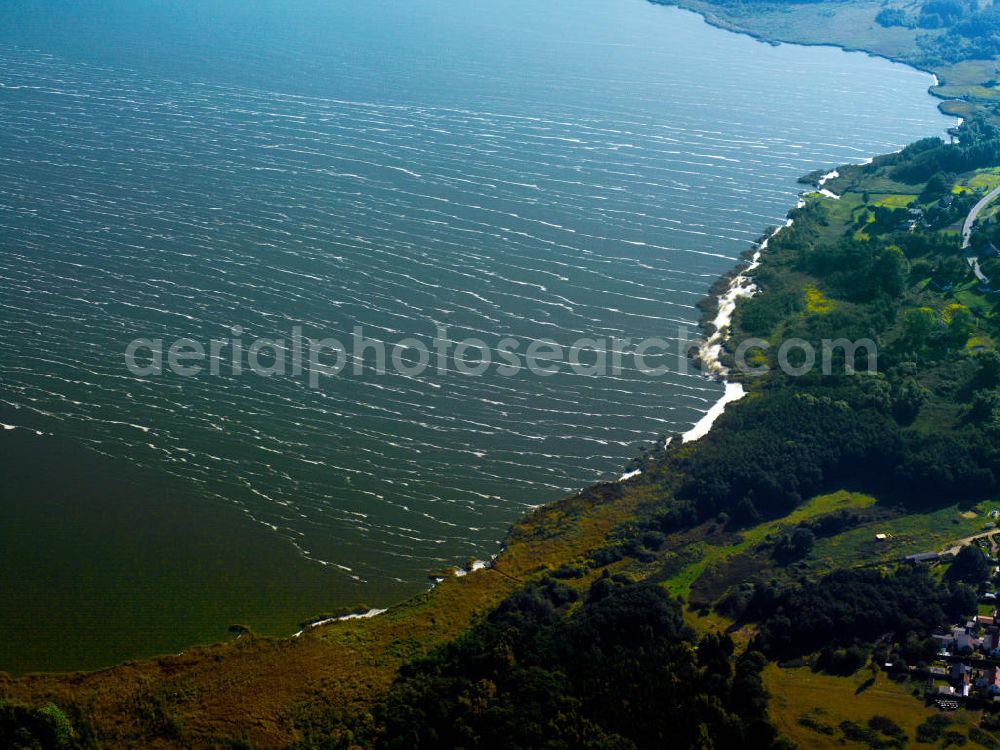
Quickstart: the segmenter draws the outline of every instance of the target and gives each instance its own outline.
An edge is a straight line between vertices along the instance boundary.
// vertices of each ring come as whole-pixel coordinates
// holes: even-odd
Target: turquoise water
[[[380,341],[432,340],[441,325],[452,339],[552,339],[565,346],[581,337],[675,338],[698,323],[697,301],[766,227],[782,222],[805,173],[887,151],[950,126],[927,93],[930,76],[881,60],[826,48],[774,47],[709,27],[693,14],[634,1],[416,2],[176,3],[33,3],[6,9],[0,31],[0,422],[7,425],[3,504],[12,521],[0,528],[5,597],[0,607],[0,668],[91,666],[221,636],[230,620],[282,633],[307,616],[344,604],[384,605],[426,586],[428,571],[494,553],[510,522],[527,508],[617,474],[642,442],[689,428],[722,391],[693,372],[649,378],[628,368],[614,377],[462,375],[343,374],[312,389],[303,377],[216,376],[136,378],[125,367],[123,350],[136,337],[209,341],[240,327],[246,339],[288,337],[294,325],[310,336],[349,339],[354,325]],[[84,601],[89,610],[124,623],[113,639],[92,627],[89,642],[51,653],[43,615]],[[121,513],[124,526],[98,522],[101,486],[119,498],[142,496],[148,512]],[[157,572],[185,525],[213,533],[176,548],[169,587]],[[231,561],[243,554],[274,562],[237,576],[268,583],[234,589]],[[156,638],[146,638],[137,604],[163,591]],[[99,569],[78,555],[69,525],[104,551]],[[31,560],[30,547],[65,572],[54,589]],[[85,475],[91,512],[60,513],[79,493]],[[46,482],[32,483],[25,452],[38,457]],[[54,470],[63,454],[75,456],[73,476]],[[110,596],[119,569],[135,579]],[[210,555],[214,540],[225,538],[226,555]]]

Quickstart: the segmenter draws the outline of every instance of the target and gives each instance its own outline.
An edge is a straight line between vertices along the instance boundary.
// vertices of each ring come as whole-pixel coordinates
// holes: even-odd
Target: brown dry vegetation
[[[0,674],[0,698],[35,704],[53,702],[84,720],[104,748],[219,747],[235,738],[245,738],[251,745],[267,748],[285,746],[302,738],[302,727],[328,722],[331,715],[352,716],[362,714],[385,694],[400,665],[457,636],[476,619],[525,582],[602,544],[606,534],[630,515],[643,490],[615,485],[600,485],[536,511],[513,525],[504,550],[493,567],[461,577],[450,577],[430,591],[405,602],[374,618],[340,621],[308,631],[297,639],[262,638],[249,634],[232,643],[191,649],[179,655],[132,662],[90,674],[30,675],[15,679]]]

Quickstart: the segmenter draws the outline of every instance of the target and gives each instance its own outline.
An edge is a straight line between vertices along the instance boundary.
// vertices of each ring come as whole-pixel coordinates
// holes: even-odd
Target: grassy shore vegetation
[[[296,639],[265,639],[240,629],[235,641],[89,674],[0,677],[0,746],[16,748],[332,748],[395,747],[706,748],[739,745],[756,748],[1000,746],[983,709],[940,715],[912,693],[923,693],[908,667],[930,659],[934,629],[978,613],[976,555],[954,550],[976,534],[991,534],[1000,505],[1000,308],[1000,273],[985,282],[975,277],[959,237],[962,220],[1000,170],[1000,132],[981,115],[962,126],[958,145],[929,139],[860,167],[845,168],[828,186],[841,198],[813,194],[792,215],[794,224],[771,240],[753,277],[761,293],[739,302],[725,359],[751,336],[768,343],[751,357],[767,374],[742,376],[749,396],[729,407],[706,438],[689,443],[657,441],[634,460],[639,475],[623,483],[599,485],[537,510],[513,525],[495,565],[444,580],[432,590],[373,618],[341,621],[311,629]],[[794,377],[777,368],[780,343],[799,337],[823,351],[822,339],[871,339],[878,347],[871,372],[867,351],[835,350],[831,370]],[[951,22],[925,29],[926,6],[907,6],[903,25],[875,23],[876,5],[842,4],[854,14],[870,14],[881,38],[920,55],[964,28]],[[990,275],[990,243],[1000,244],[1000,234],[987,211],[972,245]],[[903,557],[921,551],[949,553],[932,567],[915,567]],[[848,33],[839,9],[815,33]],[[788,16],[825,12],[830,2],[791,6]],[[751,14],[752,3],[721,7],[731,14]]]
[[[850,50],[866,51],[934,72],[939,82],[931,91],[942,99],[941,109],[951,115],[999,122],[996,106],[1000,101],[1000,11],[995,5],[974,0],[736,0],[651,0],[656,3],[680,6],[700,13],[710,22],[721,27],[750,34],[768,41],[834,45]]]

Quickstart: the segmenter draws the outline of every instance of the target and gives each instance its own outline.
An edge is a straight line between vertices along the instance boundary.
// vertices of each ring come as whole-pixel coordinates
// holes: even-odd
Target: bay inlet
[[[239,328],[250,338],[280,338],[299,325],[310,335],[345,337],[359,324],[373,340],[432,339],[441,325],[456,339],[572,342],[582,337],[677,338],[699,326],[698,301],[766,228],[783,224],[806,173],[890,151],[951,126],[927,92],[932,77],[892,62],[830,48],[775,47],[710,27],[694,14],[639,2],[483,2],[470,6],[424,0],[404,6],[387,3],[213,3],[182,11],[168,3],[104,3],[75,10],[64,26],[38,23],[35,8],[14,8],[0,35],[0,396],[2,489],[0,493],[0,670],[91,668],[222,638],[232,622],[287,636],[304,620],[362,604],[381,608],[429,585],[428,572],[495,553],[509,523],[526,509],[619,473],[640,444],[689,430],[719,399],[724,388],[692,370],[651,378],[628,369],[613,377],[433,374],[420,378],[370,372],[327,379],[320,389],[292,376],[134,377],[122,354],[136,337],[209,341]]]

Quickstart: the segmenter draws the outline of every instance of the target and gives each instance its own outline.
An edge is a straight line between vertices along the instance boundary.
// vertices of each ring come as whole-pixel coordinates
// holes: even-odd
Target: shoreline
[[[704,9],[691,5],[685,4],[684,0],[648,0],[651,4],[667,7],[673,7],[699,15],[709,25],[722,30],[743,35],[772,46],[787,44],[809,47],[822,47],[835,48],[850,53],[862,53],[870,57],[881,59],[906,66],[915,70],[932,75],[935,79],[932,88],[941,85],[938,72],[929,67],[897,57],[867,49],[834,42],[817,42],[770,37],[762,33],[745,28],[715,15]],[[948,99],[929,91],[931,95],[944,101]]]
[[[752,296],[758,291],[750,274],[759,266],[770,239],[793,223],[787,218],[785,224],[767,231],[765,236],[744,253],[731,270],[718,278],[702,301],[715,310],[702,315],[701,325],[712,329],[698,349],[698,359],[704,370],[703,376],[724,384],[723,393],[680,438],[684,443],[697,440],[708,435],[717,419],[724,413],[728,405],[744,398],[748,392],[741,381],[730,378],[730,372],[723,361],[733,314],[740,298]],[[937,74],[901,60],[865,50],[831,43],[813,43],[770,39],[762,35],[716,19],[701,11],[678,2],[664,2],[650,0],[655,4],[673,7],[698,15],[709,25],[724,31],[742,34],[765,44],[795,44],[801,46],[834,47],[849,52],[863,52],[871,57],[885,59],[934,76],[934,84],[928,92],[937,99],[942,99],[931,90],[938,85]],[[307,624],[292,637],[299,637],[305,632],[342,620],[374,617],[406,603],[412,596],[385,605],[383,609],[371,609],[363,613],[321,619]],[[459,566],[448,567],[457,578],[490,566],[477,560],[469,571]],[[819,179],[817,187],[820,193],[826,181],[837,176],[837,171],[833,170]],[[617,481],[622,482],[638,475],[641,471],[623,473]],[[807,190],[801,192],[796,208],[804,205],[801,196],[815,191]],[[505,543],[501,542],[493,559],[505,549]],[[12,425],[2,425],[3,430],[19,429]],[[430,588],[435,588],[441,579],[435,579]],[[558,497],[544,505],[559,502]]]
[[[844,164],[823,173],[821,168],[799,179],[801,183],[812,185],[812,189],[800,191],[795,206],[788,211],[784,224],[769,229],[741,255],[735,267],[714,282],[708,293],[697,305],[704,310],[700,323],[701,328],[710,331],[698,348],[696,362],[702,370],[703,377],[723,384],[724,392],[690,428],[679,436],[682,443],[694,442],[709,435],[714,424],[725,412],[728,405],[744,398],[748,392],[741,381],[730,378],[730,370],[723,360],[723,353],[730,338],[732,319],[739,300],[755,295],[759,289],[750,274],[760,266],[771,239],[794,224],[791,213],[805,206],[805,197],[815,192],[838,201],[841,197],[824,187],[826,183],[839,177],[841,168],[849,166],[863,166],[871,163],[875,157],[868,156],[853,164]],[[310,631],[342,620],[374,618],[406,603],[406,599],[380,609],[374,608],[362,613],[330,618],[307,624],[291,638],[296,639]],[[458,565],[449,568],[453,576],[433,577],[429,591],[436,588],[449,577],[463,577],[479,570],[490,569],[506,549],[506,538],[487,563],[478,559],[468,570]],[[623,483],[642,475],[642,468],[623,472],[617,479],[608,480],[613,484]],[[674,437],[667,436],[662,447],[670,446]]]
[[[860,166],[871,163],[874,157],[868,156],[854,163],[840,165],[825,172],[820,167],[810,175],[819,175],[810,181],[805,174],[799,181],[813,188],[800,191],[796,203],[787,213],[784,224],[770,228],[742,254],[734,267],[715,281],[698,305],[704,309],[699,325],[709,333],[698,347],[696,362],[702,370],[703,377],[721,383],[724,387],[723,393],[689,429],[679,435],[682,443],[693,442],[707,436],[715,423],[725,412],[728,405],[744,398],[748,392],[741,381],[730,378],[730,371],[722,359],[729,339],[733,314],[739,299],[752,296],[759,291],[750,274],[760,266],[770,240],[795,223],[789,214],[805,205],[805,196],[815,192],[837,200],[841,197],[823,186],[840,175],[839,169],[845,166]],[[941,84],[938,74],[934,71],[900,59],[868,50],[834,43],[806,42],[770,38],[719,19],[700,10],[683,4],[683,0],[649,0],[651,4],[674,8],[698,15],[709,25],[720,30],[747,36],[761,43],[776,46],[786,44],[808,47],[831,47],[850,53],[860,53],[907,67],[931,76],[933,81],[926,93],[940,101],[937,108],[944,115],[958,119],[953,128],[961,124],[962,119],[943,110],[944,102],[955,101],[941,96],[933,90]],[[432,591],[448,578],[460,578],[481,570],[489,570],[507,548],[506,537],[486,560],[475,560],[469,569],[457,564],[442,568],[443,573],[430,575],[431,585],[424,591]],[[407,603],[412,597],[407,598],[362,612],[326,618],[304,623],[301,629],[287,638],[296,639],[309,632],[340,621],[374,618]],[[618,478],[606,480],[612,483],[625,482],[642,474],[642,469],[623,472]],[[540,507],[558,502],[559,498],[534,507]],[[667,436],[664,447],[671,444],[673,437]]]
[[[682,443],[692,442],[708,435],[712,427],[729,404],[740,400],[748,394],[741,381],[730,378],[730,370],[723,360],[723,353],[730,337],[732,318],[739,300],[754,295],[759,291],[750,274],[759,267],[770,240],[793,224],[794,220],[788,215],[784,224],[770,230],[743,255],[735,267],[716,281],[709,293],[698,305],[705,309],[701,322],[702,327],[710,331],[698,349],[697,361],[704,377],[724,384],[724,392],[691,428],[680,435]],[[800,192],[796,206],[788,213],[805,205],[804,197],[814,191],[838,199],[839,197],[823,187],[827,181],[840,177],[837,168],[819,176],[814,185],[814,190]],[[617,481],[623,482],[640,475],[643,470],[637,469],[622,474]],[[669,446],[673,439],[667,436],[663,447]],[[870,163],[872,159],[868,157],[859,164]]]
[[[708,25],[721,30],[746,36],[760,42],[774,46],[785,44],[807,47],[825,47],[839,49],[847,53],[861,53],[873,58],[882,59],[932,76],[933,82],[928,89],[928,94],[938,100],[937,109],[944,115],[957,118],[956,128],[961,124],[964,118],[948,110],[947,105],[952,102],[960,102],[965,100],[944,96],[935,90],[948,83],[941,76],[941,71],[914,61],[864,48],[833,42],[819,42],[781,38],[772,36],[746,28],[715,14],[711,10],[687,3],[683,0],[646,0],[652,4],[667,7],[671,7],[699,15]]]
[[[840,176],[839,167],[820,175],[812,184],[814,189],[800,192],[795,207],[789,211],[784,224],[768,231],[754,247],[744,254],[744,259],[727,276],[723,276],[720,281],[728,280],[723,291],[709,294],[701,304],[707,309],[701,324],[711,331],[699,348],[698,356],[703,368],[707,370],[706,376],[728,383],[729,369],[723,362],[722,355],[729,338],[730,328],[737,303],[741,298],[753,296],[758,290],[750,274],[761,265],[763,253],[767,250],[770,241],[782,231],[792,226],[795,221],[790,217],[791,211],[802,208],[805,204],[805,195],[816,193],[839,200],[839,196],[824,187],[826,183]],[[858,165],[871,164],[872,156],[860,161]],[[714,318],[708,318],[714,308]],[[693,429],[684,435],[692,433]]]
[[[305,623],[302,628],[291,636],[291,638],[298,638],[307,632],[325,625],[335,622],[357,619],[368,619],[374,617],[387,611],[387,608],[371,608],[366,611],[331,617],[324,618],[311,622]]]

